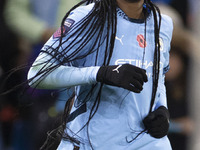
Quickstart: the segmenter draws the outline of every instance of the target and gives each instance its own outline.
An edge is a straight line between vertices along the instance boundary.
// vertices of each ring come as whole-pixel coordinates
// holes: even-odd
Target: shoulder
[[[169,28],[173,29],[173,23],[172,18],[167,15],[163,14],[161,14],[162,24],[168,27]]]
[[[163,14],[161,14],[161,20],[162,18],[161,23],[161,30],[165,30],[163,31],[168,32],[168,35],[169,33],[171,37],[172,36],[173,28],[173,23],[172,18],[167,15]]]
[[[173,28],[173,22],[171,18],[172,17],[167,16],[169,15],[161,14],[161,22],[160,35],[165,42],[168,41],[167,43],[170,44],[171,40],[172,40]]]

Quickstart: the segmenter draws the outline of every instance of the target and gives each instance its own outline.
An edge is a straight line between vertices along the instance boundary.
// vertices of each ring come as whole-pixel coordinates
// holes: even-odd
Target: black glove
[[[124,88],[125,89],[138,93],[140,93],[143,88],[143,84],[148,81],[147,77],[146,72],[145,70],[129,64],[124,64],[122,65],[104,66],[100,67],[100,68],[97,74],[97,81],[100,82],[110,85]]]
[[[145,127],[146,128],[148,133],[153,137],[157,138],[161,138],[167,135],[169,127],[169,112],[167,108],[163,106],[160,106],[158,109],[152,112],[144,118],[143,122]]]

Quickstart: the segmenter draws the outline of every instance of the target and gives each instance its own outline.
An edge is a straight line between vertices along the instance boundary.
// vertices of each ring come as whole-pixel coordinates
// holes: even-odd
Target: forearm
[[[51,64],[51,67],[56,64],[49,63],[47,64],[43,63],[37,59],[36,61],[30,69],[28,75],[29,85],[32,87],[42,89],[56,89],[70,87],[80,85],[88,84],[92,84],[96,82],[96,75],[99,69],[99,67],[97,66],[89,67],[85,67],[81,68],[69,66],[60,66],[51,72],[50,72],[45,75],[44,75],[45,71],[43,70],[47,70],[47,69]],[[38,73],[42,71],[44,71],[44,73],[43,73],[39,75]]]
[[[158,102],[156,104],[156,109],[161,106],[165,106],[167,109],[167,98],[166,93],[165,80],[165,76],[163,75],[162,79],[162,83],[159,83],[158,90],[159,88],[158,93]]]

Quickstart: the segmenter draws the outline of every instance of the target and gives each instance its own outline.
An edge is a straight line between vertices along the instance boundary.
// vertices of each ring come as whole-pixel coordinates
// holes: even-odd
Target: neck
[[[126,0],[117,0],[117,2],[118,6],[122,9],[129,18],[138,19],[144,19],[143,8],[143,6],[144,0],[140,0],[139,2],[129,2]]]

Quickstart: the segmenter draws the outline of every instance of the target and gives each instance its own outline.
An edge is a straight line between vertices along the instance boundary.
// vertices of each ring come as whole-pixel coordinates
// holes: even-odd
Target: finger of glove
[[[156,110],[154,111],[157,116],[163,116],[169,118],[169,113],[167,108],[163,106],[160,107]]]
[[[133,78],[130,82],[130,86],[131,85],[141,91],[142,89],[143,91],[143,84],[141,84],[138,80],[134,79]]]
[[[143,120],[143,123],[148,124],[155,118],[155,114],[153,113],[148,114]]]
[[[128,84],[125,89],[126,89],[133,92],[138,93],[139,93],[141,92],[142,91],[137,88],[133,86],[135,85],[130,84]]]
[[[138,73],[134,72],[131,76],[132,76],[132,78],[136,80],[142,84],[143,85],[144,84],[144,80],[142,75]]]
[[[150,135],[156,138],[160,138],[165,136],[166,134],[167,136],[168,130],[169,129],[164,128],[161,126],[162,127],[157,127],[149,129],[148,132]]]
[[[144,83],[145,82],[149,81],[148,80],[148,78],[146,72],[146,71],[142,74],[143,76]]]
[[[149,132],[153,133],[156,132],[154,133],[159,132],[167,132],[169,127],[169,125],[165,123],[163,123],[157,126],[155,126],[149,129]]]
[[[149,133],[153,134],[154,133],[162,133],[160,132],[165,133],[167,134],[169,128],[169,124],[167,122],[163,122],[163,123],[158,125],[147,128]]]
[[[167,135],[167,133],[163,133],[158,132],[154,133],[149,133],[152,137],[157,138],[161,138]]]
[[[148,80],[146,73],[146,70],[140,68],[133,65],[126,65],[126,68],[131,72],[133,73],[131,74],[136,74],[136,73],[141,75],[142,79],[143,82],[147,82]]]
[[[136,67],[135,70],[136,72],[142,75],[144,83],[145,82],[149,81],[148,80],[146,73],[146,70]]]
[[[164,121],[165,123],[166,121],[167,120],[163,117],[156,117],[156,118],[150,121],[148,126],[151,128],[158,127],[162,125]]]

